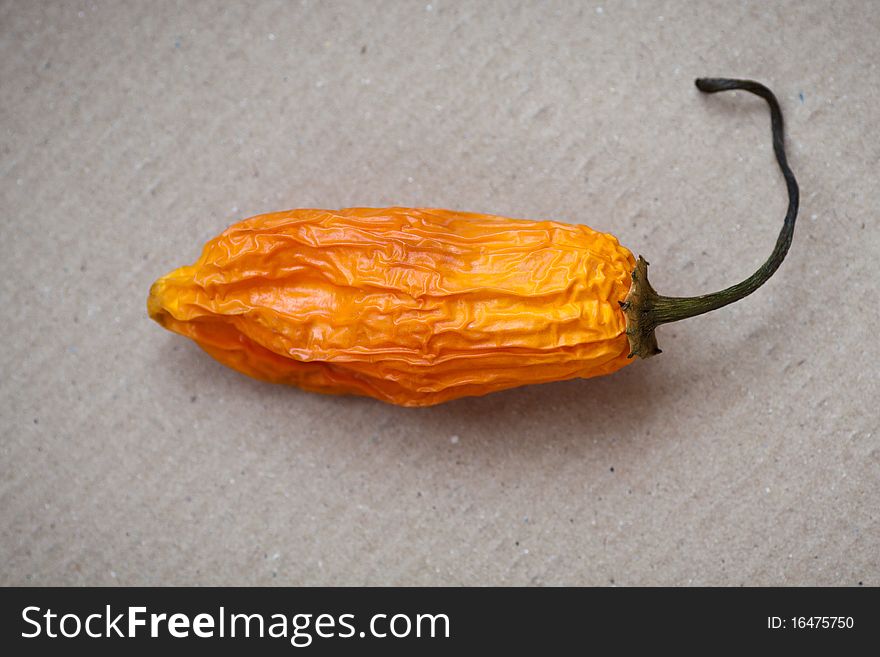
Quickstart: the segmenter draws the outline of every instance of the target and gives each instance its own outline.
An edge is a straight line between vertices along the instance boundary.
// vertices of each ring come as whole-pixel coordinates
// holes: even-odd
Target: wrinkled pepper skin
[[[635,259],[614,237],[583,226],[432,209],[392,208],[353,208],[339,211],[305,209],[261,215],[236,223],[208,243],[197,262],[168,273],[153,284],[148,301],[149,315],[167,329],[191,338],[217,360],[252,377],[325,393],[353,393],[404,406],[427,406],[462,397],[479,395],[521,385],[609,374],[630,363],[625,317],[619,306],[629,291]]]

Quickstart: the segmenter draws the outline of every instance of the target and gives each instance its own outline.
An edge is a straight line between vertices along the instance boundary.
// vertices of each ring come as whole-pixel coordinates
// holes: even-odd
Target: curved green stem
[[[718,78],[699,78],[694,82],[700,91],[708,93],[730,90],[744,90],[763,98],[770,108],[773,149],[787,186],[789,205],[774,250],[764,264],[748,278],[721,291],[694,297],[670,297],[657,294],[648,282],[647,273],[648,264],[640,255],[632,275],[632,287],[625,301],[621,303],[627,318],[627,330],[632,356],[646,358],[660,353],[654,332],[657,326],[702,314],[722,307],[746,297],[764,284],[776,271],[784,259],[791,245],[799,204],[799,189],[795,177],[788,164],[784,148],[784,124],[779,104],[773,93],[766,87],[756,81]]]

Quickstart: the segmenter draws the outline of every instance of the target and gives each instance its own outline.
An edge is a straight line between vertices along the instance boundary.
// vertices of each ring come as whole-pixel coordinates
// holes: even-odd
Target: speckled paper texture
[[[871,2],[532,2],[85,2],[0,3],[0,158],[3,213],[0,265],[4,333],[0,387],[0,584],[177,584],[880,585],[880,369],[872,347],[876,315],[880,149],[880,14]],[[401,409],[364,398],[322,396],[251,380],[215,362],[191,342],[163,330],[146,316],[146,293],[156,277],[197,257],[203,243],[233,222],[255,214],[298,207],[425,206],[588,224],[650,260],[652,283],[664,295],[712,292],[748,276],[770,252],[786,208],[785,188],[772,157],[767,106],[744,93],[701,96],[692,78],[708,75],[756,78],[777,92],[787,121],[789,157],[802,188],[802,208],[791,254],[770,283],[732,307],[657,331],[663,354],[606,377],[527,387],[424,409]]]

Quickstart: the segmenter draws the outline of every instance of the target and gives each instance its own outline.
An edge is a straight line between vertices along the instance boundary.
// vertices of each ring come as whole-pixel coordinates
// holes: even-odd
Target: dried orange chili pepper
[[[436,209],[354,208],[338,211],[302,209],[257,216],[235,224],[207,244],[197,262],[171,272],[154,283],[147,302],[150,316],[168,329],[191,338],[217,360],[252,377],[320,392],[361,394],[404,406],[422,406],[522,385],[612,373],[631,362],[634,355],[646,358],[658,353],[655,327],[722,307],[753,292],[775,272],[789,248],[797,213],[798,187],[784,154],[782,117],[777,100],[766,87],[748,80],[698,79],[697,86],[706,93],[740,88],[764,98],[770,106],[774,150],[789,190],[789,208],[773,255],[750,278],[721,292],[690,298],[660,297],[647,282],[647,262],[637,259],[612,236],[583,226],[547,221],[530,221]]]

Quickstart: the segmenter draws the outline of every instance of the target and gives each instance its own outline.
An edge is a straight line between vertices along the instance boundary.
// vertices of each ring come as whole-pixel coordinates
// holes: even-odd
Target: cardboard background
[[[695,3],[452,3],[416,3],[4,2],[0,8],[0,157],[3,212],[0,264],[4,333],[0,387],[0,584],[880,584],[880,439],[877,408],[880,391],[875,343],[878,237],[880,18],[873,2]],[[748,275],[770,253],[785,207],[784,185],[771,157],[768,113],[762,102],[742,94],[702,97],[691,82],[699,75],[754,77],[776,90],[787,118],[789,158],[802,186],[802,209],[792,252],[772,282],[745,302],[659,331],[664,354],[606,378],[525,388],[422,410],[399,409],[366,399],[325,397],[259,383],[223,368],[186,340],[163,331],[144,314],[148,286],[160,274],[196,258],[204,241],[238,218],[289,207],[420,205],[585,223],[613,234],[652,263],[652,282],[662,293],[684,295],[716,290]]]

